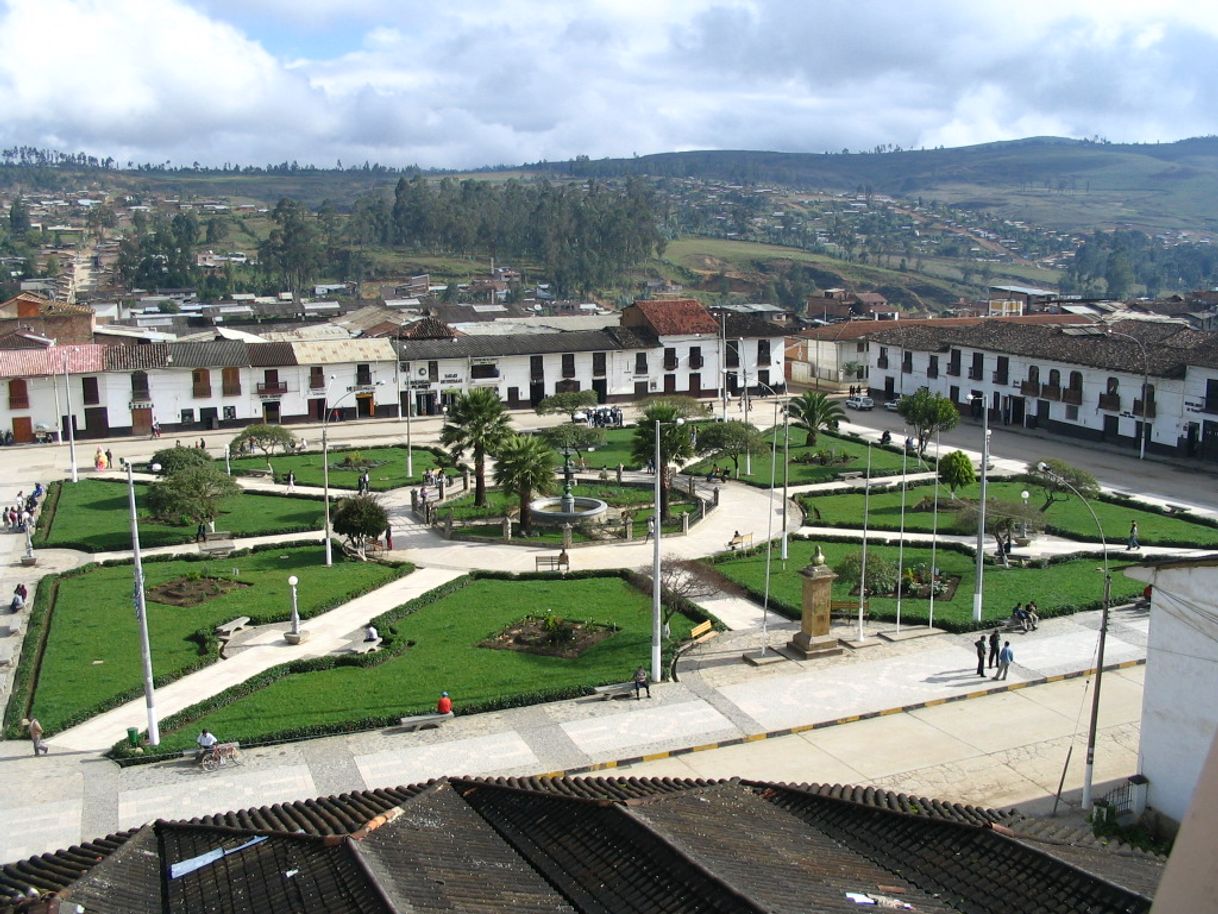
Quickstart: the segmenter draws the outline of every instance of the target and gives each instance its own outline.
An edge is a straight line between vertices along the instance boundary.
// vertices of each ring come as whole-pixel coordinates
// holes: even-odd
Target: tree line
[[[1213,245],[1194,243],[1168,245],[1137,230],[1119,230],[1111,232],[1094,231],[1077,250],[1060,282],[1062,294],[1098,295],[1102,293],[1112,298],[1123,298],[1132,293],[1136,285],[1143,287],[1149,297],[1155,297],[1165,290],[1191,290],[1214,285],[1218,280],[1218,252]]]

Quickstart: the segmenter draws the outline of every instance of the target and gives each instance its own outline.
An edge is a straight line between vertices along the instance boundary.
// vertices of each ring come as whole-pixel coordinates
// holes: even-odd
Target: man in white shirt
[[[196,754],[196,761],[201,760],[207,752],[208,752],[215,746],[218,741],[216,737],[207,730],[205,728],[197,738],[196,742],[199,747]]]

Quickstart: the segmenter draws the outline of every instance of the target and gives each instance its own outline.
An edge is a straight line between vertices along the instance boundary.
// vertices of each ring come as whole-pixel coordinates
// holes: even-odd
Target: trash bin
[[[131,727],[127,729],[127,741],[131,747],[138,747],[140,742],[140,737],[139,728]]]

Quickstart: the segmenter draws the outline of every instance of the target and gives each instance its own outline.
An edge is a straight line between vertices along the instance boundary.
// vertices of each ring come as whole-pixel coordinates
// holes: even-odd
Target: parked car
[[[851,396],[846,399],[845,403],[848,408],[863,410],[872,410],[874,407],[874,403],[871,397],[865,396]]]
[[[887,401],[884,404],[884,409],[891,412],[898,412],[901,398],[898,397]]]

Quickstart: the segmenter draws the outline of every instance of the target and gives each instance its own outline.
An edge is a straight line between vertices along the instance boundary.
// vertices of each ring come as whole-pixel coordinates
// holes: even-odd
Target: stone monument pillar
[[[573,539],[572,536],[573,526],[569,523],[564,523],[562,526],[562,551],[572,548]]]
[[[511,518],[505,516],[503,519],[503,537],[506,542],[510,542],[512,538],[512,522]]]
[[[690,514],[688,512],[681,515],[682,525],[682,533],[687,535],[689,531]]]
[[[462,467],[462,474],[463,492],[468,492],[470,483],[470,471],[468,467]]]
[[[829,656],[841,653],[842,649],[837,640],[830,635],[831,587],[837,576],[825,563],[823,552],[818,547],[810,565],[801,570],[802,580],[802,606],[801,629],[787,645],[789,650],[803,659]]]

